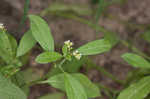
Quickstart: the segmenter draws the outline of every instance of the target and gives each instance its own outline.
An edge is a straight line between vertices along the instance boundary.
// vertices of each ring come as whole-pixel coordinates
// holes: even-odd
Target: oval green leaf
[[[51,33],[50,29],[48,25],[41,17],[33,15],[31,15],[29,16],[30,20],[32,34],[35,39],[41,46],[45,51],[54,51],[54,41],[52,36]]]
[[[4,77],[0,74],[0,99],[27,99],[27,98],[23,91],[19,88]]]
[[[1,31],[0,29],[0,46],[1,50],[2,50],[9,54],[10,56],[10,58],[13,54],[11,44],[7,34],[6,31]]]
[[[88,43],[84,45],[77,49],[79,52],[80,53],[83,55],[93,55],[102,53],[106,52],[110,50],[111,46],[107,40],[102,39],[100,40],[96,40]]]
[[[79,73],[71,75],[74,77],[81,83],[85,90],[88,97],[89,98],[95,98],[99,96],[101,96],[100,93],[100,89],[94,84],[85,76],[82,74]],[[91,90],[88,90],[89,89]]]
[[[3,60],[7,63],[9,64],[12,60],[14,56],[12,55],[14,55],[13,51],[12,46],[7,33],[5,32],[7,31],[1,30],[0,31],[0,55]]]
[[[43,53],[38,56],[37,55],[36,62],[41,63],[47,63],[54,62],[62,58],[62,55],[56,52],[43,52]]]
[[[12,53],[13,51],[13,56],[16,57],[17,44],[17,43],[16,39],[12,36],[13,35],[7,34],[10,42],[11,43]]]
[[[25,54],[32,48],[33,48],[33,47],[36,43],[36,41],[33,37],[31,31],[29,31],[25,33],[22,38],[20,42],[19,46],[17,50],[17,57],[21,56]]]
[[[126,53],[121,56],[127,63],[128,63],[134,67],[145,68],[150,68],[150,63],[147,61],[142,57],[133,53]]]
[[[51,13],[52,11],[52,13],[56,12],[60,12],[65,13],[63,12],[68,12],[68,11],[74,14],[81,15],[91,15],[92,13],[92,11],[89,6],[85,5],[73,4],[68,4],[70,5],[67,4],[55,2],[56,3],[52,3],[49,7],[49,9],[48,7],[46,11],[45,9],[42,13],[42,16],[46,16],[44,15]]]
[[[126,89],[121,92],[117,99],[143,99],[149,94],[150,90],[150,76],[146,77],[142,79],[138,82],[130,86]]]
[[[113,32],[106,32],[108,33],[104,33],[104,39],[108,41],[109,41],[110,45],[113,47],[119,43],[119,39],[117,35]]]
[[[65,73],[64,76],[65,80],[64,78],[65,82],[64,80],[65,84],[65,88],[67,95],[68,99],[88,99],[85,91],[83,87],[78,80],[69,74],[67,73]]]
[[[75,78],[79,83],[80,81],[80,83],[83,87],[85,91],[88,98],[94,98],[100,96],[100,89],[88,79],[85,75],[79,73],[75,73],[70,75]],[[49,78],[48,80],[41,82],[43,83],[47,83],[54,87],[55,88],[59,89],[63,91],[65,91],[64,80],[64,74],[60,73],[62,74],[58,74]]]
[[[62,48],[63,56],[66,56],[68,53],[68,49],[66,43]]]
[[[38,99],[63,99],[64,95],[65,94],[58,92],[54,92],[56,93],[51,93],[44,96],[42,96]]]

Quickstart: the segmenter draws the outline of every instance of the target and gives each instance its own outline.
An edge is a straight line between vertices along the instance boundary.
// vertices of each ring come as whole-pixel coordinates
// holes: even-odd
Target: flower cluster
[[[82,54],[77,51],[79,50],[77,50],[73,52],[73,56],[75,56],[79,61],[82,56]]]
[[[67,45],[68,49],[71,50],[73,45],[73,41],[72,43],[69,39],[68,41],[65,41],[64,44]]]
[[[78,50],[74,51],[72,51],[74,52],[70,54],[73,55],[76,59],[80,60],[80,59],[82,56],[82,54],[78,52]],[[68,41],[65,41],[64,43],[67,47],[70,52],[73,48],[72,49],[73,43],[73,41],[72,43],[69,39]]]
[[[3,24],[1,22],[0,24],[0,29],[4,29],[5,28]]]

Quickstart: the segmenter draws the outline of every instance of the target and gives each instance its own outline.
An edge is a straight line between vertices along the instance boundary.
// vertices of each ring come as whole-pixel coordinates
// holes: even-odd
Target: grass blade
[[[25,22],[25,21],[27,18],[27,16],[29,8],[30,0],[25,0],[24,11],[23,18],[22,16],[21,23],[21,27]]]

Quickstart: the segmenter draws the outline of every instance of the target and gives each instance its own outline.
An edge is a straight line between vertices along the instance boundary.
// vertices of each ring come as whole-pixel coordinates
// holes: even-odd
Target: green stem
[[[112,94],[113,92],[108,88],[101,84],[97,83],[96,85],[101,89],[103,89],[104,93],[111,99],[113,99],[113,95]]]
[[[48,78],[49,76],[49,74],[47,74],[41,78],[38,79],[34,81],[32,81],[26,84],[27,86],[31,86],[35,84],[39,84],[37,83],[40,82]],[[64,71],[62,67],[61,67],[66,60],[67,59],[63,59],[58,65],[58,66],[63,73]]]
[[[95,23],[96,25],[98,25],[98,21],[99,21],[100,17],[102,14],[106,6],[105,5],[106,4],[106,1],[105,0],[99,0],[99,3],[98,3],[98,8],[96,12],[95,19],[96,22]],[[96,37],[99,37],[97,36],[99,34],[98,31],[96,31]],[[97,27],[98,28],[98,27]],[[96,29],[97,30],[97,29]]]
[[[119,17],[111,15],[112,14],[105,14],[106,17],[112,20],[118,21],[119,23],[124,25],[128,27],[131,27],[133,29],[139,29],[143,30],[148,27],[147,25],[135,24],[134,24],[130,22],[121,20]]]
[[[111,99],[113,99],[113,96],[117,94],[119,91],[120,93],[120,91],[109,88],[105,86],[100,83],[96,83],[97,86],[101,89],[103,89],[104,93]]]
[[[131,47],[131,50],[134,50],[132,51],[144,57],[149,60],[150,60],[150,57],[135,47],[136,46],[130,46],[128,42],[124,40],[121,40],[121,43],[127,47],[130,48]]]
[[[101,72],[106,76],[110,78],[114,81],[122,85],[126,84],[122,81],[118,79],[110,73],[103,68],[104,67],[98,66],[92,61],[92,60],[88,58],[86,64],[88,67],[98,70],[100,72]]]
[[[66,60],[65,57],[60,63],[58,66],[63,73],[65,72],[62,67],[62,66]]]
[[[21,26],[22,26],[27,18],[29,8],[30,0],[25,0],[24,11],[23,16],[21,20]]]
[[[96,66],[92,67],[96,69],[100,72],[101,72],[106,76],[110,78],[114,81],[115,81],[120,84],[123,85],[124,85],[124,82],[118,79],[110,73],[106,71],[103,67],[99,66],[94,65]]]
[[[85,19],[79,17],[72,14],[62,13],[57,13],[51,12],[51,14],[58,16],[60,16],[66,18],[72,19],[76,21],[78,21],[89,26],[90,27],[96,30],[97,31],[105,33],[113,33],[111,31],[107,30],[102,27],[101,27],[98,25],[94,24],[91,22]],[[144,53],[137,49],[136,47],[132,46],[132,50],[136,53],[150,60],[150,57],[148,56]],[[129,47],[129,43],[127,41],[121,40],[121,43],[127,47]]]
[[[36,84],[41,81],[45,80],[47,77],[45,76],[43,77],[38,79],[25,84],[24,86],[27,85],[27,86],[31,86]]]
[[[49,12],[53,15],[58,16],[65,18],[69,19],[67,18],[72,19],[74,19],[72,20],[78,21],[89,26],[90,27],[98,31],[105,32],[107,32],[104,28],[100,27],[99,26],[94,24],[88,20],[81,18],[72,14],[66,13],[61,13],[53,12]],[[42,13],[46,12],[44,10],[43,12],[42,11],[40,15],[43,16],[47,14],[45,14],[43,15]]]

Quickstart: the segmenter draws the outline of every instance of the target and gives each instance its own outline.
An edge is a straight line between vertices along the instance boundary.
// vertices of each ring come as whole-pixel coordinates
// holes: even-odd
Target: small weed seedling
[[[26,99],[27,97],[25,93],[23,92],[24,91],[24,86],[28,87],[34,84],[39,84],[47,83],[54,87],[63,91],[66,92],[68,99],[83,99],[94,98],[100,96],[100,91],[98,87],[94,84],[84,75],[80,73],[73,73],[67,72],[66,68],[71,68],[67,65],[62,66],[64,65],[62,64],[69,62],[75,64],[72,62],[77,61],[82,61],[85,56],[99,54],[110,50],[111,47],[108,41],[104,39],[96,40],[88,43],[76,49],[73,48],[73,44],[74,43],[69,40],[64,42],[64,44],[62,48],[62,54],[58,52],[55,51],[54,41],[50,30],[48,25],[43,19],[38,16],[32,15],[30,15],[29,18],[31,23],[31,27],[29,31],[25,33],[20,42],[18,47],[17,48],[17,43],[15,39],[6,32],[6,30],[3,25],[1,25],[0,30],[0,36],[1,44],[0,42],[1,62],[2,60],[0,71],[1,71],[0,78],[0,85],[2,88],[4,84],[5,86],[2,90],[1,88],[0,98],[5,99],[10,99],[10,97],[13,97],[13,99]],[[13,84],[14,80],[13,76],[16,79],[18,79],[16,75],[17,75],[21,72],[20,69],[22,65],[21,63],[22,63],[20,59],[25,54],[37,43],[35,42],[39,43],[42,48],[45,51],[38,56],[37,57],[35,61],[40,64],[53,63],[55,68],[60,70],[56,75],[50,76],[48,74],[38,80],[31,82],[27,84],[25,83],[21,86],[20,87],[17,83]]]
[[[101,96],[99,87],[100,88],[104,89],[104,93],[105,91],[107,96],[108,95],[110,99],[149,99],[148,95],[150,91],[150,78],[149,74],[150,68],[150,62],[143,58],[143,57],[133,53],[126,53],[122,55],[122,58],[131,65],[136,68],[139,68],[129,73],[126,81],[122,82],[118,80],[113,76],[107,72],[103,69],[100,69],[87,58],[88,55],[94,55],[103,53],[109,51],[118,41],[108,34],[105,34],[105,38],[92,41],[78,48],[77,49],[73,47],[74,43],[69,40],[64,42],[61,53],[55,51],[55,46],[53,37],[50,29],[48,25],[41,17],[34,15],[29,15],[30,23],[30,30],[23,35],[18,46],[15,38],[8,33],[3,24],[0,24],[0,99],[27,99],[29,87],[35,84],[43,84],[47,83],[51,86],[60,90],[66,93],[68,99],[89,99],[99,97]],[[26,83],[22,74],[21,68],[24,64],[24,61],[21,60],[26,57],[25,54],[29,52],[35,45],[37,43],[42,47],[43,51],[41,54],[36,57],[35,62],[42,64],[52,63],[53,65],[52,70],[42,77],[36,80]],[[83,73],[79,73],[79,68],[84,62],[87,65],[94,65],[96,69],[97,69],[109,77],[113,80],[121,84],[125,89],[121,91],[115,91],[107,88],[99,84],[92,83]],[[63,95],[57,94],[58,97]],[[43,97],[39,99],[47,99]]]

